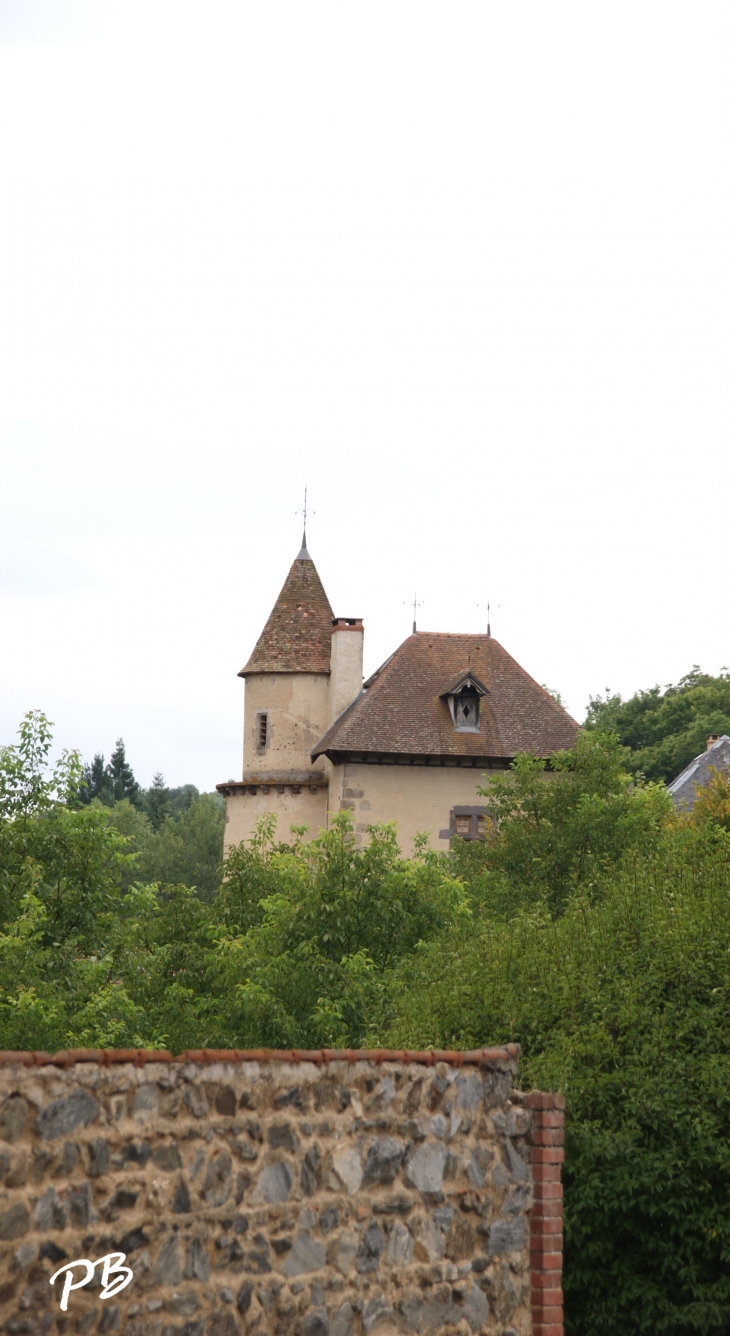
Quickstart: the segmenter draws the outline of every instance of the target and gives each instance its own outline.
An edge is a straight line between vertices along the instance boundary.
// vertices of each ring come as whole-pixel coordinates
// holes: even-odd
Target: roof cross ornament
[[[303,516],[303,530],[302,549],[305,553],[307,551],[306,534],[307,515],[310,513],[315,514],[316,512],[308,508],[307,499],[307,493],[308,489],[305,483],[304,496],[304,504],[302,509],[296,511],[295,514]]]

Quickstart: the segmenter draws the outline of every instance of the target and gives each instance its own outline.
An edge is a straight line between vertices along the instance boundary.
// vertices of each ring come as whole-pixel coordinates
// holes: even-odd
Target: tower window
[[[267,746],[269,729],[268,728],[268,717],[267,713],[258,713],[256,721],[256,745],[257,751],[264,751]]]

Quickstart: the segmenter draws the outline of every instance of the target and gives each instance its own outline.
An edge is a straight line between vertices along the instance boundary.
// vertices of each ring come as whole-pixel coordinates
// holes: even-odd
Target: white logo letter
[[[97,1266],[103,1263],[101,1282],[103,1287],[100,1296],[102,1300],[115,1295],[127,1286],[133,1278],[133,1271],[129,1268],[121,1265],[125,1260],[126,1254],[117,1251],[98,1260]],[[116,1273],[118,1277],[110,1283],[109,1276]]]
[[[60,1305],[61,1310],[66,1312],[68,1305],[68,1298],[71,1291],[84,1287],[92,1278],[94,1273],[94,1263],[86,1259],[77,1259],[56,1271],[50,1279],[50,1284],[54,1284],[56,1278],[65,1272],[66,1274]],[[73,1284],[73,1269],[80,1266],[86,1267],[86,1276],[77,1283]]]

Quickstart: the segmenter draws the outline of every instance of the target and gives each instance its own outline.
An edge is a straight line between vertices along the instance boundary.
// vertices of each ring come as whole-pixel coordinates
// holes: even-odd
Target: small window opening
[[[485,839],[486,831],[486,819],[484,815],[478,815],[476,819],[476,832],[477,838]]]
[[[465,689],[454,698],[455,711],[454,716],[455,728],[462,730],[479,730],[479,698],[476,692]]]
[[[268,731],[268,715],[265,713],[260,713],[257,719],[257,750],[265,750],[267,745]]]
[[[455,834],[464,837],[470,837],[472,832],[472,820],[471,816],[462,816],[455,816]]]

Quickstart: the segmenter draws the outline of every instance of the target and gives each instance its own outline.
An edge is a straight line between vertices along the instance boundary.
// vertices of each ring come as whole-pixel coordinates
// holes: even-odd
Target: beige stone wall
[[[481,806],[487,802],[476,793],[477,787],[487,785],[489,778],[504,772],[454,767],[370,764],[358,763],[336,767],[330,787],[330,810],[346,806],[352,809],[357,837],[362,841],[367,839],[367,825],[377,822],[396,822],[399,845],[406,856],[412,854],[414,837],[421,832],[429,833],[432,848],[448,851],[449,841],[441,833],[449,828],[449,813],[454,806]]]
[[[313,793],[303,784],[300,793],[294,794],[289,787],[282,793],[277,792],[275,786],[270,787],[268,793],[258,788],[255,794],[238,792],[226,798],[226,822],[224,830],[224,852],[231,846],[250,839],[261,816],[272,813],[277,817],[277,839],[287,842],[291,839],[290,828],[292,824],[309,826],[308,839],[315,838],[327,824],[327,787],[323,786]]]
[[[323,770],[322,763],[312,766],[311,751],[327,729],[328,721],[328,676],[324,674],[282,673],[278,674],[253,674],[246,679],[244,715],[244,774],[281,771],[309,771],[313,769]],[[256,750],[256,718],[260,711],[268,714],[268,739],[265,751]]]
[[[81,1061],[65,1071],[49,1064],[28,1068],[2,1054],[0,1078],[0,1329],[15,1336],[107,1333],[134,1336],[386,1336],[390,1333],[452,1333],[456,1336],[527,1336],[530,1331],[529,1221],[532,1201],[529,1100],[511,1088],[516,1059],[514,1048],[460,1064],[417,1055],[413,1061],[338,1059],[327,1061],[153,1061],[142,1066]],[[114,1251],[124,1253],[134,1279],[121,1293],[103,1300],[99,1267],[92,1284],[71,1293],[65,1315],[59,1308],[61,1279],[51,1288],[49,1277],[67,1262],[84,1257],[94,1262]]]

